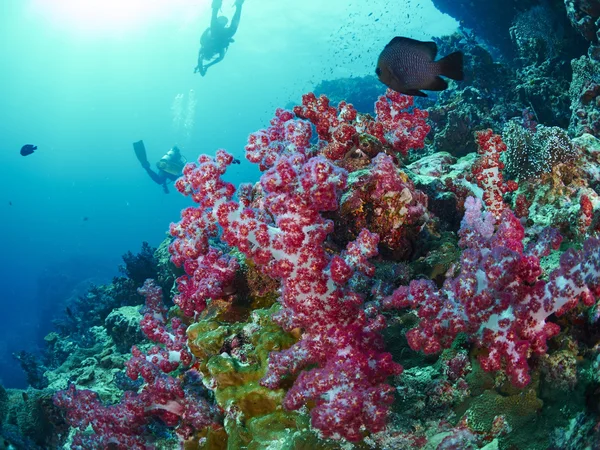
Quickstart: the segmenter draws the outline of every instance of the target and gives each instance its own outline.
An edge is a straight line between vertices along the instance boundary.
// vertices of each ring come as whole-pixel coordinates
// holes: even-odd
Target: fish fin
[[[441,91],[445,90],[448,86],[448,83],[443,79],[438,76],[437,76],[426,86],[422,86],[422,88],[426,90],[437,91]]]
[[[401,44],[408,45],[423,52],[429,56],[433,62],[436,57],[438,49],[436,43],[432,41],[421,41],[405,37],[396,36],[387,45],[386,47],[395,46],[393,45]]]
[[[427,97],[429,96],[425,93],[419,90],[413,89],[405,89],[402,93],[406,95],[416,96],[423,97]]]
[[[438,62],[440,70],[440,74],[454,80],[461,81],[464,79],[463,62],[463,52],[458,51],[448,55],[440,60]]]

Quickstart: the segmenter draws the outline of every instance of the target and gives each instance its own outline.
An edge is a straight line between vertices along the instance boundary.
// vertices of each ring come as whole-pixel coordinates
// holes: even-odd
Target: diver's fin
[[[134,142],[133,145],[134,150],[137,158],[142,165],[142,166],[146,166],[150,164],[149,163],[147,159],[145,146],[143,140],[139,140],[141,141]]]

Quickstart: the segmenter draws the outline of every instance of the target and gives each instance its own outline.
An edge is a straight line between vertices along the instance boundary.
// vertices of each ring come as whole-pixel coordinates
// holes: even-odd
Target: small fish
[[[34,153],[34,152],[37,148],[37,146],[30,144],[26,144],[21,148],[20,153],[23,156],[27,156]]]
[[[9,201],[9,206],[13,206],[13,205],[12,201]]]
[[[27,402],[28,400],[28,395],[27,393],[22,391],[22,398],[24,402]]]
[[[67,306],[65,309],[67,314],[70,319],[75,320],[75,318],[70,308]]]
[[[395,91],[408,95],[425,97],[428,95],[420,90],[442,91],[449,87],[447,83],[440,75],[459,81],[464,79],[463,66],[463,52],[455,52],[437,61],[435,60],[437,53],[437,46],[435,42],[425,42],[403,37],[394,37],[386,46],[379,56],[376,71],[380,81]]]
[[[83,217],[83,221],[87,221],[90,219],[87,217]]]

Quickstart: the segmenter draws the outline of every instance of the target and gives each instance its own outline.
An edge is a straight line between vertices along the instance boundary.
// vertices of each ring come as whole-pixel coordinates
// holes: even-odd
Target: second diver
[[[228,19],[224,16],[219,16],[218,13],[222,5],[222,0],[213,0],[212,7],[211,24],[203,33],[200,40],[200,48],[198,56],[198,63],[193,73],[199,72],[201,76],[205,76],[208,68],[223,60],[230,44],[234,41],[233,37],[237,30],[240,22],[242,6],[244,0],[236,0],[235,5],[236,10],[228,27]]]

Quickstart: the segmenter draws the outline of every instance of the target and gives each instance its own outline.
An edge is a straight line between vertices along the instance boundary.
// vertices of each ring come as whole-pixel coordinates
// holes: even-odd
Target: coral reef
[[[512,25],[519,12],[529,7],[538,5],[536,0],[525,0],[493,1],[476,0],[472,1],[462,0],[455,1],[451,0],[433,0],[434,5],[437,9],[455,18],[477,35],[510,56],[513,51],[510,40],[510,35],[506,32]]]
[[[600,62],[592,59],[586,56],[582,56],[577,59],[573,59],[571,63],[572,67],[573,75],[569,91],[569,95],[571,99],[571,110],[572,114],[569,126],[569,131],[572,135],[579,136],[586,133],[591,134],[597,137],[600,136],[600,73],[599,66]]]
[[[93,326],[79,339],[55,333],[47,337],[46,392],[55,394],[45,413],[52,441],[78,448],[173,448],[181,444],[186,449],[297,448],[339,449],[348,440],[358,448],[478,448],[488,445],[522,448],[531,427],[542,426],[544,446],[563,441],[570,431],[567,410],[587,424],[582,395],[596,384],[591,364],[581,365],[581,355],[594,354],[595,339],[575,332],[582,307],[592,308],[600,292],[600,246],[594,236],[597,225],[597,164],[600,146],[591,134],[572,140],[560,130],[538,125],[534,131],[514,122],[505,131],[509,147],[492,130],[482,130],[473,139],[478,152],[458,159],[446,153],[430,154],[406,166],[409,149],[424,146],[424,113],[400,113],[410,103],[392,94],[380,99],[376,118],[356,113],[350,105],[331,106],[325,97],[307,96],[295,113],[278,110],[270,128],[249,136],[247,156],[264,171],[257,185],[241,185],[234,200],[235,187],[221,179],[233,157],[222,151],[187,166],[176,187],[198,204],[187,209],[152,259],[142,258],[173,294],[174,307],[166,308],[159,285],[147,280],[140,292],[147,299],[144,309],[115,302],[103,322]],[[25,421],[12,418],[5,430],[35,442],[45,442]],[[110,288],[93,286],[92,291],[122,297],[133,281],[126,277]],[[551,398],[566,389],[579,401],[560,413]],[[574,227],[561,226],[570,210],[578,220],[577,233],[558,234]],[[348,164],[347,154],[359,148],[365,155],[360,164]],[[559,202],[567,192],[572,196],[573,208]],[[503,180],[502,173],[518,177],[518,184]],[[316,140],[307,121],[315,124]],[[520,222],[511,207],[525,218]]]
[[[501,449],[596,448],[600,407],[600,134],[597,25],[600,9],[596,1],[433,1],[440,9],[463,21],[459,33],[436,40],[443,55],[458,49],[465,53],[466,79],[423,101],[388,90],[385,94],[372,77],[326,81],[288,110],[277,109],[268,127],[249,135],[245,157],[262,172],[257,183],[237,186],[226,180],[234,157],[222,149],[186,165],[175,187],[192,200],[157,250],[144,243],[140,254],[124,254],[122,276],[68,303],[64,316],[45,340],[47,348],[41,357],[25,352],[17,355],[32,384],[26,391],[0,389],[0,433],[15,448],[248,449],[416,449],[496,448]]]

